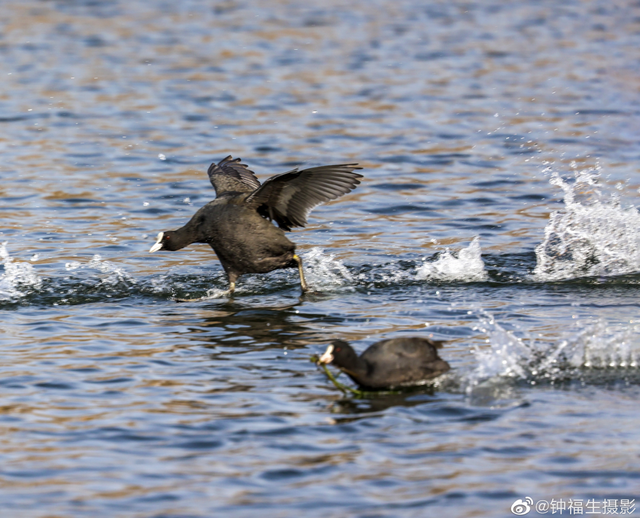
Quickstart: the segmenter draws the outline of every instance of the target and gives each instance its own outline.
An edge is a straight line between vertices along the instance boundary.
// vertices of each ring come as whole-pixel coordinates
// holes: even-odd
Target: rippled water
[[[508,516],[515,501],[615,501],[617,512],[639,494],[640,216],[635,205],[639,192],[640,5],[632,2],[418,2],[414,0],[339,2],[172,2],[51,0],[39,2],[4,2],[0,31],[0,124],[2,224],[0,231],[1,390],[0,501],[7,516],[432,516]],[[158,231],[177,228],[214,195],[205,168],[229,154],[243,158],[262,179],[299,165],[360,161],[366,179],[354,192],[313,212],[308,229],[294,232],[310,283],[321,294],[301,298],[295,270],[241,278],[234,300],[216,296],[227,287],[222,268],[206,245],[195,245],[177,253],[147,253]],[[454,367],[434,388],[358,399],[341,395],[308,359],[335,337],[350,340],[359,351],[380,338],[406,335],[427,336],[449,341],[441,353]],[[175,297],[213,296],[205,302],[177,304]]]

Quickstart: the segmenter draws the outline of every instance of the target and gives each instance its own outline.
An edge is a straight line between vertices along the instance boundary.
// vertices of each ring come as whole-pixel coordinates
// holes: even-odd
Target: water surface
[[[0,500],[9,516],[341,516],[508,516],[516,499],[593,503],[605,515],[604,500],[615,500],[619,513],[638,495],[640,296],[639,126],[640,15],[636,4],[620,2],[417,2],[413,0],[310,4],[303,2],[98,2],[53,0],[45,2],[4,2],[0,31],[0,197],[0,310],[2,317],[0,380]],[[322,294],[301,298],[295,270],[242,277],[235,296],[179,305],[174,298],[214,296],[227,288],[224,272],[208,247],[196,244],[178,253],[147,253],[159,231],[177,228],[214,195],[205,169],[228,154],[241,157],[263,179],[296,166],[360,162],[366,179],[353,193],[313,211],[308,229],[293,232],[311,285]],[[403,335],[428,336],[448,342],[442,353],[454,369],[433,388],[361,398],[342,395],[308,359],[334,338],[348,339],[360,351],[379,339]]]

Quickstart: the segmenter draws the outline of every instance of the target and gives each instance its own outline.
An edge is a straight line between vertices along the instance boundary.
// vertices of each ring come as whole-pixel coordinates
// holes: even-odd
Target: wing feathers
[[[246,201],[255,206],[260,213],[276,221],[281,228],[288,230],[292,227],[304,227],[307,223],[307,216],[312,209],[318,205],[338,198],[354,189],[360,182],[361,175],[352,171],[362,169],[355,164],[339,164],[311,168],[300,171],[296,169],[270,178],[259,188],[248,197]]]
[[[208,170],[208,175],[211,182],[216,191],[216,195],[219,196],[226,192],[252,192],[260,187],[260,183],[253,172],[249,170],[247,165],[242,163],[240,158],[233,159],[231,154],[217,164],[213,163]]]
[[[242,193],[250,193],[245,202],[252,206],[265,217],[276,222],[282,229],[289,230],[293,227],[304,227],[307,223],[307,217],[310,211],[318,205],[338,198],[354,189],[360,182],[362,175],[353,171],[361,168],[356,164],[342,164],[314,167],[300,171],[296,168],[268,179],[262,186],[252,171],[238,158],[228,156],[217,164],[213,163],[208,170],[208,176],[218,196],[229,192]]]

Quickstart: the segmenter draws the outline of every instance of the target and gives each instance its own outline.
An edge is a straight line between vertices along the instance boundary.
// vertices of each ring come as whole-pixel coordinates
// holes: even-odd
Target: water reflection
[[[447,397],[437,396],[437,390],[433,385],[420,387],[415,387],[410,390],[406,389],[396,394],[387,394],[383,393],[376,395],[369,394],[362,398],[344,397],[331,404],[329,411],[333,414],[341,414],[343,417],[332,417],[336,424],[342,424],[356,421],[362,418],[367,418],[377,415],[383,415],[384,410],[394,407],[410,408],[419,406],[440,405],[448,401]],[[430,411],[427,407],[426,412]]]
[[[337,316],[305,311],[305,302],[301,301],[279,306],[261,307],[228,300],[216,304],[214,309],[197,307],[194,312],[192,306],[188,316],[179,312],[183,305],[170,313],[165,313],[166,323],[186,328],[175,332],[176,339],[192,341],[214,349],[219,346],[223,346],[226,354],[231,352],[228,348],[237,349],[237,354],[245,353],[248,346],[253,351],[263,351],[271,349],[305,349],[310,346],[324,344],[333,337],[331,332],[326,332],[321,328],[340,325],[346,318]]]

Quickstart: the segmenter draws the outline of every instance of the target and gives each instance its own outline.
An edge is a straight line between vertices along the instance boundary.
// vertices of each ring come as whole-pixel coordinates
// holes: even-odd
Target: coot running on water
[[[381,389],[402,386],[415,385],[434,378],[450,370],[449,364],[438,356],[437,349],[442,347],[442,343],[419,337],[402,337],[377,342],[364,351],[359,357],[355,351],[347,342],[340,340],[334,340],[317,362],[323,364],[333,364],[348,375],[355,382],[362,387],[374,389]]]
[[[295,252],[296,245],[287,238],[284,232],[294,227],[305,227],[310,211],[319,204],[336,199],[354,189],[360,182],[361,175],[352,171],[362,169],[355,164],[328,165],[301,170],[295,169],[269,178],[261,185],[257,178],[239,158],[228,156],[217,164],[211,164],[208,170],[208,176],[216,192],[216,198],[197,211],[187,224],[177,230],[160,232],[150,252],[161,250],[175,251],[194,243],[208,243],[217,255],[227,275],[229,282],[229,294],[233,293],[237,278],[246,273],[266,273],[277,269],[298,268],[302,292],[309,291],[304,278],[301,260]],[[270,222],[276,221],[278,228]]]

